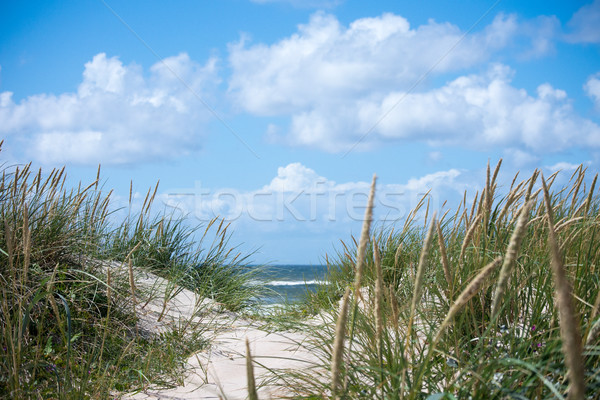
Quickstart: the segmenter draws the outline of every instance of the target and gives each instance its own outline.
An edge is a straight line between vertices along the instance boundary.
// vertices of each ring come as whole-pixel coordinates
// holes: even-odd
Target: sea
[[[300,301],[305,296],[307,291],[316,291],[319,285],[326,284],[327,269],[326,265],[276,265],[256,267],[258,271],[256,279],[258,283],[264,284],[266,291],[257,301],[266,306]]]

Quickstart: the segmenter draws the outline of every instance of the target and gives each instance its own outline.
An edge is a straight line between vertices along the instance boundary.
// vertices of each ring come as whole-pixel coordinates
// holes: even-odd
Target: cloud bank
[[[332,15],[316,12],[306,25],[300,25],[296,34],[270,45],[250,45],[242,41],[230,47],[230,60],[233,70],[229,91],[239,107],[256,116],[290,116],[289,126],[270,125],[267,133],[270,140],[332,152],[343,152],[354,149],[365,150],[390,142],[420,141],[435,145],[457,145],[475,149],[505,148],[507,153],[520,148],[539,154],[550,151],[563,151],[575,146],[600,147],[600,126],[577,115],[567,94],[548,83],[539,84],[535,95],[512,85],[513,71],[506,65],[490,62],[494,55],[525,40],[526,46],[519,45],[519,57],[540,56],[553,51],[553,41],[559,24],[555,17],[543,17],[521,22],[515,16],[500,14],[480,32],[466,33],[452,24],[432,22],[413,28],[405,18],[392,14],[359,19],[345,27]],[[460,75],[439,87],[431,87],[431,78],[474,68],[481,68],[481,72]]]
[[[595,151],[600,148],[600,127],[595,121],[581,117],[575,110],[569,94],[547,82],[540,82],[535,92],[522,89],[512,83],[516,72],[507,65],[510,60],[544,56],[555,51],[554,42],[560,38],[560,22],[554,17],[543,16],[523,21],[514,15],[499,14],[486,26],[476,32],[465,32],[453,24],[431,20],[421,26],[411,26],[407,18],[389,13],[376,17],[360,18],[346,26],[331,14],[317,12],[293,34],[271,44],[252,44],[243,39],[229,46],[229,62],[231,69],[226,96],[236,110],[253,116],[270,117],[279,122],[267,124],[266,139],[278,144],[303,147],[336,153],[358,150],[366,151],[383,145],[422,142],[432,146],[432,154],[440,158],[437,146],[451,145],[480,150],[494,149],[519,162],[578,147]],[[81,82],[76,92],[59,94],[38,94],[16,101],[11,92],[0,92],[0,134],[24,152],[23,157],[47,164],[123,164],[179,158],[193,153],[201,147],[211,115],[205,104],[221,103],[223,94],[217,87],[221,79],[215,57],[200,65],[184,52],[155,64],[145,71],[137,64],[124,65],[118,58],[101,53],[85,64]],[[600,15],[600,0],[581,8],[568,23],[572,33],[561,38],[580,43],[598,43],[596,21]],[[600,110],[600,81],[597,74],[582,83],[584,91]]]
[[[256,231],[295,230],[331,230],[341,233],[350,224],[360,224],[364,216],[364,210],[370,187],[370,182],[347,182],[339,183],[318,174],[314,170],[299,163],[291,163],[278,169],[277,174],[269,183],[255,190],[241,191],[230,188],[207,188],[197,181],[194,188],[172,189],[162,196],[163,202],[168,206],[179,210],[202,221],[209,221],[217,216],[236,223],[236,227],[247,225]],[[446,199],[462,196],[468,185],[462,178],[462,172],[456,169],[450,169],[410,179],[405,184],[379,183],[376,198],[376,220],[391,222],[404,219],[427,192],[433,209],[439,208]]]
[[[183,53],[154,64],[146,75],[139,65],[125,65],[116,57],[108,57],[101,52],[85,65],[82,81],[76,93],[34,95],[15,103],[12,92],[0,92],[0,134],[19,142],[26,151],[26,157],[50,164],[70,162],[82,164],[96,164],[100,162],[111,164],[135,163],[141,161],[171,158],[188,153],[201,145],[200,139],[204,134],[204,124],[210,116],[199,99],[218,81],[215,59],[210,59],[204,66],[192,61],[187,54]]]

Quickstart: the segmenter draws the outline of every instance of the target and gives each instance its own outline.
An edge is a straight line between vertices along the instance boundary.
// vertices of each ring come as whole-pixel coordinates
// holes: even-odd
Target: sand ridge
[[[245,339],[249,340],[258,389],[259,398],[264,399],[285,397],[290,394],[281,383],[273,380],[272,370],[295,369],[307,368],[318,360],[306,347],[307,336],[301,332],[284,331],[270,332],[262,328],[259,323],[241,317],[237,314],[225,311],[219,304],[209,299],[199,298],[194,292],[175,286],[169,282],[148,272],[135,270],[135,284],[138,289],[146,287],[148,293],[154,293],[153,298],[138,298],[136,306],[140,329],[148,334],[159,333],[181,324],[208,323],[212,327],[207,334],[210,344],[208,348],[189,357],[186,363],[186,370],[183,379],[183,385],[168,389],[155,389],[151,387],[141,392],[121,395],[125,399],[244,399],[248,398],[246,371],[246,354]]]

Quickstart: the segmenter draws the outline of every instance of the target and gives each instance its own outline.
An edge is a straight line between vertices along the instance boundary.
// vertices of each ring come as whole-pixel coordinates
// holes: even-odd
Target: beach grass
[[[130,196],[128,216],[123,219],[117,218],[110,192],[103,187],[99,168],[96,180],[85,186],[66,188],[66,170],[33,171],[31,165],[9,166],[3,165],[0,187],[0,398],[21,399],[116,398],[120,393],[155,386],[170,387],[182,384],[182,372],[188,356],[208,345],[204,332],[212,328],[209,320],[202,324],[183,321],[158,334],[141,330],[137,309],[153,298],[170,298],[183,286],[233,311],[250,306],[259,289],[252,285],[253,273],[246,267],[248,256],[240,254],[229,243],[231,236],[227,225],[216,219],[204,226],[191,227],[184,218],[152,210],[158,187],[150,189],[141,208],[134,213]],[[136,287],[137,273],[142,270],[151,272],[173,283],[166,288]],[[195,316],[201,316],[203,311],[200,305]]]
[[[517,175],[506,189],[497,182],[501,161],[494,170],[488,165],[484,187],[474,195],[467,193],[455,210],[430,210],[426,194],[401,224],[371,228],[376,181],[374,176],[360,239],[342,242],[336,254],[325,256],[328,283],[306,293],[305,301],[268,314],[253,314],[267,330],[301,330],[307,337],[301,344],[319,360],[299,370],[271,370],[270,382],[279,382],[293,398],[386,399],[462,399],[595,398],[600,391],[600,220],[596,179],[582,165],[567,179],[560,180],[558,171],[545,178],[539,170],[520,182]],[[0,194],[0,397],[15,399],[44,398],[116,398],[122,393],[154,387],[182,386],[186,358],[208,345],[206,332],[216,328],[199,302],[192,317],[158,333],[145,330],[138,311],[155,298],[169,300],[185,287],[231,311],[251,310],[261,289],[253,284],[257,268],[248,268],[249,258],[230,245],[230,227],[218,218],[202,226],[192,226],[181,216],[153,211],[158,186],[149,189],[141,206],[134,212],[132,188],[126,217],[119,219],[111,198],[112,192],[102,187],[100,168],[92,183],[67,189],[65,168],[44,173],[27,166],[2,167]],[[248,397],[258,398],[253,354],[246,346]],[[166,286],[139,285],[141,270],[168,281]]]
[[[343,242],[336,256],[326,258],[329,282],[314,293],[308,293],[304,303],[295,305],[289,312],[298,318],[302,311],[314,317],[308,320],[297,320],[294,328],[308,333],[307,346],[321,362],[303,371],[277,371],[297,398],[450,399],[517,399],[544,398],[593,399],[600,393],[600,315],[600,284],[599,195],[594,191],[597,176],[591,177],[583,165],[578,168],[563,187],[555,187],[558,172],[544,178],[537,170],[531,177],[500,191],[496,182],[500,162],[492,175],[488,169],[485,188],[469,203],[467,193],[457,210],[439,211],[440,219],[434,217],[424,225],[416,219],[423,201],[410,214],[402,226],[380,227],[371,234],[369,243]],[[352,313],[343,327],[335,326],[341,297],[349,288],[356,287],[357,266],[363,253],[360,249],[367,249],[363,267],[360,271],[361,293],[354,291],[350,301]],[[295,325],[281,316],[288,330]],[[347,350],[340,356],[338,349],[340,342]],[[317,323],[314,315],[326,323]]]

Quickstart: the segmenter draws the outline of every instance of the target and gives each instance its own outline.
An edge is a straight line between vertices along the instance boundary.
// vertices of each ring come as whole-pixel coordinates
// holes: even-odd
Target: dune
[[[138,326],[141,334],[153,335],[172,329],[177,329],[187,324],[191,326],[197,324],[209,328],[203,336],[211,342],[207,348],[189,357],[186,363],[185,370],[181,385],[173,388],[156,388],[151,385],[141,391],[120,395],[126,399],[248,399],[246,363],[246,339],[249,340],[258,390],[259,398],[263,399],[284,397],[291,392],[273,375],[272,371],[306,368],[316,361],[316,357],[307,350],[307,336],[300,332],[284,331],[270,332],[262,328],[258,322],[245,319],[234,313],[224,310],[221,305],[209,299],[201,298],[191,291],[174,285],[168,281],[150,273],[136,269],[134,272],[136,289],[141,293],[136,305],[136,310],[139,319]],[[142,293],[154,293],[151,297]]]

